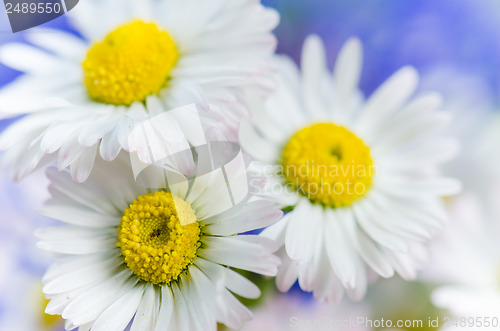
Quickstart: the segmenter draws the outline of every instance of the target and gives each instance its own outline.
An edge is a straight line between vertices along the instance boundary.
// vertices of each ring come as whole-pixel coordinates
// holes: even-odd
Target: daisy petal
[[[361,74],[362,64],[362,46],[360,41],[356,38],[350,38],[343,46],[337,58],[333,72],[333,78],[336,89],[334,90],[336,107],[338,110],[347,108],[353,96],[358,91],[358,85]]]
[[[315,35],[307,37],[304,43],[302,55],[301,54],[302,71],[304,83],[303,87],[305,104],[309,112],[313,115],[315,119],[324,119],[326,115],[325,110],[326,106],[322,95],[323,89],[321,84],[325,82],[326,61],[324,45],[319,37]]]
[[[418,75],[415,69],[411,67],[404,67],[391,76],[388,80],[381,85],[366,102],[356,123],[357,129],[361,131],[369,131],[369,127],[373,128],[374,124],[378,123],[382,120],[389,114],[393,112],[403,105],[414,92],[416,88],[418,80]]]
[[[144,285],[136,285],[124,295],[113,303],[113,304],[102,313],[91,328],[96,331],[121,331],[125,329],[136,312],[144,293]]]
[[[157,319],[160,306],[160,291],[156,289],[153,285],[149,284],[144,287],[144,292],[143,297],[139,305],[131,327],[131,331],[153,330]]]

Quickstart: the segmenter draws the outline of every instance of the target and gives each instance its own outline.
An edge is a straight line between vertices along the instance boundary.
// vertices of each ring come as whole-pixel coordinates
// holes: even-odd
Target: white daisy
[[[278,248],[272,240],[255,235],[236,235],[243,232],[269,225],[281,217],[282,213],[269,201],[247,195],[245,200],[232,209],[226,210],[227,186],[218,184],[223,173],[219,171],[195,178],[190,185],[180,173],[166,171],[170,189],[165,188],[165,179],[158,174],[156,178],[157,190],[145,189],[134,181],[130,165],[119,156],[114,162],[98,161],[88,180],[82,184],[74,183],[67,171],[59,172],[53,168],[47,169],[52,197],[42,209],[42,214],[63,221],[69,225],[44,229],[37,234],[42,240],[39,247],[59,254],[59,258],[44,276],[44,291],[50,299],[46,312],[50,314],[61,314],[66,321],[66,330],[78,327],[82,330],[123,330],[134,317],[131,330],[216,330],[217,321],[235,329],[252,316],[250,311],[236,299],[232,292],[242,297],[257,298],[261,293],[256,286],[231,268],[237,268],[271,276],[276,274],[279,259],[271,253]],[[172,178],[177,178],[176,184],[172,184]]]
[[[273,86],[268,74],[270,58],[275,48],[276,40],[270,32],[278,23],[279,17],[274,10],[265,8],[256,0],[211,0],[202,2],[193,0],[152,0],[142,1],[128,0],[82,1],[69,14],[70,20],[84,39],[57,30],[37,29],[27,32],[25,38],[35,46],[16,43],[6,44],[0,48],[0,60],[5,64],[26,74],[4,89],[0,95],[0,112],[6,117],[24,114],[30,114],[10,127],[0,139],[0,149],[6,149],[5,162],[11,165],[14,178],[20,179],[35,168],[57,160],[59,169],[70,167],[74,179],[80,182],[86,180],[98,151],[105,160],[113,160],[121,150],[134,151],[127,141],[128,134],[135,124],[176,107],[196,103],[228,139],[236,139],[239,120],[247,112],[238,100],[239,90],[242,86],[250,86],[266,90]],[[166,131],[177,132],[184,125],[173,119]],[[181,136],[185,141],[192,142],[187,129]]]
[[[395,270],[406,279],[414,279],[417,266],[425,256],[424,244],[441,226],[447,217],[441,201],[442,196],[453,194],[459,190],[459,182],[436,175],[436,166],[456,153],[456,142],[440,138],[439,131],[449,120],[449,114],[436,111],[440,104],[440,96],[431,93],[409,101],[416,88],[418,77],[414,68],[406,67],[397,72],[364,101],[358,88],[362,59],[361,43],[356,39],[349,40],[339,53],[332,76],[327,71],[325,53],[321,41],[315,36],[306,39],[302,57],[302,76],[291,61],[284,58],[278,59],[281,69],[278,79],[278,90],[262,105],[254,104],[254,125],[243,121],[240,130],[240,141],[243,148],[260,162],[254,167],[268,176],[268,189],[282,206],[292,210],[280,221],[266,230],[263,235],[274,239],[282,246],[280,253],[283,259],[277,279],[279,290],[286,291],[298,279],[301,288],[314,294],[320,300],[339,301],[345,288],[352,299],[360,299],[364,294],[370,269],[380,276],[391,277]]]

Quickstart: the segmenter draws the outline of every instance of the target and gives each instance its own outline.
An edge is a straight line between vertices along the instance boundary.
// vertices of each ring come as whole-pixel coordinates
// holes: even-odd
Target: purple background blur
[[[390,0],[379,1],[361,0],[264,0],[264,4],[277,8],[282,16],[282,21],[276,32],[279,39],[278,52],[289,54],[295,59],[299,58],[302,41],[308,34],[315,33],[321,36],[325,42],[329,56],[329,65],[333,64],[334,58],[343,42],[351,36],[358,36],[363,43],[365,52],[364,69],[361,85],[363,91],[368,94],[396,69],[407,64],[414,65],[423,75],[437,67],[442,66],[468,74],[472,73],[481,76],[488,83],[489,93],[497,99],[500,86],[500,6],[497,1],[477,0],[426,0],[412,1]]]

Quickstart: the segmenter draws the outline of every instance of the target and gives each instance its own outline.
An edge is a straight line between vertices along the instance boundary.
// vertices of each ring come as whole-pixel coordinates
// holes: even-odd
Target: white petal
[[[94,287],[96,285],[91,283],[87,285],[71,291],[61,294],[52,296],[45,310],[46,313],[54,315],[61,315],[66,307],[71,302],[76,298],[85,293]]]
[[[381,189],[388,193],[397,197],[414,197],[418,196],[427,197],[431,196],[438,197],[454,195],[461,191],[461,184],[458,180],[451,178],[438,177],[434,178],[423,178],[416,180],[413,178],[408,178],[400,176],[394,176],[392,177],[386,176],[378,179],[381,186]]]
[[[33,115],[22,118],[13,123],[3,131],[0,137],[0,149],[4,150],[13,147],[17,144],[19,144],[21,139],[27,139],[27,144],[31,144],[34,139],[45,131],[55,119],[55,117],[50,116],[50,112],[47,112],[46,116]]]
[[[390,251],[385,249],[386,254],[389,260],[395,269],[402,278],[408,281],[411,281],[415,279],[417,275],[417,271],[413,261],[412,260],[411,256],[394,251]]]
[[[278,289],[282,292],[287,292],[297,280],[299,272],[299,266],[287,256],[284,248],[282,248],[278,255],[282,257],[282,262],[279,268],[278,274],[276,278],[276,284]]]
[[[385,126],[381,126],[380,131],[380,139],[374,143],[375,148],[374,153],[379,154],[393,152],[409,144],[417,142],[421,143],[427,140],[436,141],[437,135],[441,131],[451,122],[451,114],[441,112],[426,116],[419,116],[406,120],[394,124],[394,127]]]
[[[229,292],[225,290],[224,294],[224,298],[225,304],[228,309],[229,316],[228,321],[224,320],[224,324],[225,324],[231,328],[236,329],[240,329],[243,321],[249,321],[254,317],[250,310],[241,303]]]
[[[342,300],[344,292],[344,288],[333,270],[329,261],[328,254],[325,248],[324,241],[323,239],[317,247],[313,268],[315,269],[312,281],[312,288],[314,297],[321,302],[325,301],[331,304],[337,304]]]
[[[358,269],[357,273],[356,282],[352,288],[347,288],[347,293],[350,299],[354,301],[359,301],[363,299],[365,295],[367,288],[367,283],[368,281],[364,263],[360,259],[356,259],[356,268]]]
[[[239,139],[243,150],[244,150],[258,160],[273,163],[277,159],[279,154],[277,148],[271,143],[267,141],[255,132],[255,130],[249,122],[243,119],[240,124]]]
[[[119,131],[115,129],[105,135],[100,142],[100,146],[99,151],[102,158],[107,161],[112,161],[116,158],[123,147],[120,143],[118,137]]]
[[[46,153],[52,153],[60,149],[64,142],[75,138],[75,131],[77,131],[82,127],[77,125],[64,123],[65,124],[58,124],[52,125],[44,132],[43,137],[40,144],[41,149]]]
[[[86,324],[93,321],[98,318],[99,315],[126,292],[131,289],[134,283],[127,282],[127,280],[133,272],[127,268],[119,273],[84,293],[71,302],[65,309],[62,315],[63,318],[73,320],[74,325],[79,325]]]
[[[256,126],[263,136],[270,140],[274,143],[278,145],[282,145],[289,136],[288,130],[284,130],[282,127],[283,125],[283,121],[278,123],[274,122],[271,116],[269,116],[266,110],[262,96],[258,95],[250,95],[247,97],[249,105],[248,106],[251,111],[253,116],[253,120]]]
[[[240,274],[230,269],[215,263],[201,259],[199,259],[194,263],[199,266],[202,271],[211,275],[210,279],[219,279],[224,280],[223,285],[231,291],[236,294],[243,297],[255,299],[259,297],[261,292],[259,288],[254,284],[246,278]]]
[[[358,85],[361,74],[362,64],[362,45],[358,38],[350,38],[343,46],[337,58],[333,72],[333,77],[335,85],[335,101],[336,107],[340,110],[347,108],[358,89]]]
[[[325,247],[327,251],[330,263],[337,276],[347,288],[354,288],[357,277],[359,277],[356,264],[358,259],[352,242],[350,241],[342,223],[348,218],[350,217],[350,211],[343,209],[334,210],[330,209],[326,209],[325,213],[326,219],[324,237]]]
[[[276,78],[277,82],[277,88],[271,96],[265,100],[266,113],[279,128],[290,137],[298,128],[302,127],[307,119],[301,100],[301,78],[296,64],[288,57],[277,55],[275,59],[276,64],[279,69],[278,74]]]
[[[388,208],[388,206],[395,205],[400,202],[396,199],[392,199],[378,192],[372,192],[371,198],[371,202],[377,210],[382,211],[381,214],[385,216],[384,222],[402,236],[414,241],[426,241],[432,238],[432,228],[427,227],[419,221],[419,219],[405,217],[394,207]]]
[[[116,229],[112,228],[100,228],[98,229],[94,228],[75,226],[70,225],[66,226],[58,226],[38,229],[36,232],[36,236],[41,239],[51,241],[65,240],[69,238],[76,239],[108,238],[108,237],[116,235],[115,234]]]
[[[158,317],[158,313],[160,308],[160,290],[155,288],[155,286],[151,284],[147,284],[144,288],[144,292],[143,296],[139,305],[130,330],[133,331],[140,331],[153,330],[155,324]]]
[[[388,137],[393,136],[392,131],[401,131],[401,127],[409,124],[413,126],[412,122],[415,121],[420,122],[431,114],[431,112],[439,108],[442,104],[442,98],[440,94],[436,93],[428,93],[416,98],[410,102],[403,109],[381,123],[380,128],[378,132],[381,137],[378,137],[376,141],[379,143],[380,139],[389,140]],[[427,131],[433,131],[430,127]],[[396,141],[391,143],[397,143]]]
[[[67,172],[58,172],[57,169],[52,168],[48,168],[46,172],[49,179],[50,179],[52,188],[85,207],[87,207],[100,213],[106,215],[113,215],[114,211],[113,207],[109,205],[107,201],[100,196],[101,189],[99,189],[95,183],[87,182],[88,183],[78,185],[73,181]]]
[[[369,127],[373,128],[375,124],[385,119],[385,116],[395,111],[404,104],[415,91],[418,81],[418,74],[414,68],[410,67],[404,67],[395,73],[376,90],[370,98],[369,98],[364,106],[356,124],[356,129],[366,131]]]
[[[72,256],[68,256],[59,259],[49,267],[43,277],[43,281],[45,284],[72,271],[87,265],[92,264],[100,263],[105,260],[109,259],[113,257],[118,258],[120,254],[119,250],[114,250],[114,251],[102,253],[92,254],[81,256],[76,257]]]
[[[206,144],[206,139],[203,127],[201,121],[199,113],[194,104],[191,104],[186,106],[177,108],[169,111],[169,114],[173,116],[177,122],[182,131],[186,136],[188,140],[192,146],[200,146]]]
[[[123,331],[130,321],[136,312],[144,293],[144,285],[137,285],[125,293],[122,297],[117,300],[100,315],[93,325],[92,330],[97,331]]]
[[[272,202],[265,200],[258,200],[256,201],[248,202],[240,211],[240,215],[236,215],[229,219],[230,220],[225,219],[214,220],[213,223],[205,227],[204,232],[215,235],[231,235],[253,230],[263,228],[272,224],[279,220],[283,214],[281,211],[276,208]]]
[[[89,147],[84,149],[84,153],[74,162],[70,166],[70,171],[73,179],[78,183],[83,183],[88,177],[93,167],[97,152],[98,144],[93,145],[95,146]]]
[[[325,110],[326,106],[323,96],[323,84],[327,75],[326,59],[324,46],[320,38],[314,34],[306,38],[302,51],[301,62],[302,75],[303,79],[304,102],[308,111],[312,114],[315,119],[324,119],[326,116]]]
[[[78,331],[90,331],[92,327],[93,323],[87,323],[89,324],[82,325],[78,327]],[[72,329],[70,328],[72,327],[68,328],[66,329]]]
[[[96,253],[116,248],[116,239],[115,234],[112,228],[101,229],[87,228],[75,226],[61,226],[57,227],[38,229],[36,235],[43,240],[37,244],[37,247],[49,251],[70,254],[80,255]]]
[[[310,260],[311,259],[315,249],[315,242],[320,235],[319,231],[322,227],[320,223],[324,222],[322,207],[318,205],[314,205],[305,199],[302,200],[293,211],[290,212],[290,220],[286,232],[285,245],[288,256],[293,260],[297,260],[299,264]]]
[[[211,261],[241,269],[251,271],[269,276],[274,276],[277,272],[277,267],[279,263],[279,259],[270,253],[268,246],[272,246],[275,244],[266,238],[247,235],[249,236],[225,237],[205,237],[201,240],[206,244],[204,248],[200,249],[198,255]],[[260,244],[250,242],[243,237],[252,237],[253,240],[259,240]]]
[[[204,273],[194,265],[190,265],[189,268],[189,274],[183,274],[181,280],[183,288],[183,294],[188,304],[195,308],[190,310],[191,320],[196,321],[195,326],[195,330],[217,330],[217,321],[214,313],[215,309],[212,305],[207,304],[207,298],[215,298],[219,295],[216,291],[214,285]]]
[[[24,44],[16,43],[11,43],[9,44],[4,44],[0,49],[0,61],[6,65],[17,70],[34,74],[47,74],[60,71],[61,66],[58,62],[61,60],[45,52],[44,52],[34,47]]]
[[[64,323],[64,326],[66,330],[71,330],[76,328],[77,326],[73,324],[74,323],[70,320],[66,320]]]
[[[172,322],[176,321],[175,322],[174,327],[171,326],[172,329],[179,330],[188,330],[192,329],[189,316],[189,309],[188,305],[177,283],[173,283],[171,287],[173,294],[174,299],[173,302],[174,309],[173,312],[174,318]]]
[[[63,57],[80,62],[87,51],[87,43],[71,34],[54,29],[37,28],[37,30],[26,34],[26,37],[28,41],[38,46],[51,51]]]
[[[174,304],[172,292],[169,286],[163,286],[161,289],[161,303],[160,308],[158,312],[158,319],[155,326],[154,330],[157,331],[170,330],[172,325],[173,318]],[[146,330],[151,330],[149,329],[143,329]]]
[[[283,246],[285,242],[286,234],[286,229],[288,224],[291,217],[291,213],[286,213],[281,220],[263,230],[260,235],[270,239],[276,242],[279,246]]]
[[[66,292],[73,290],[85,285],[99,282],[111,277],[117,272],[117,267],[124,262],[114,256],[108,260],[104,260],[97,263],[86,265],[83,267],[67,273],[56,278],[51,281],[46,283],[43,289],[44,293],[48,294],[52,294]]]
[[[47,242],[49,241],[42,241],[37,244],[37,247],[41,249],[53,252],[68,254],[80,255],[96,253],[105,251],[116,247],[116,239],[112,238],[107,239],[103,239],[99,240],[93,239],[66,240]]]
[[[361,201],[352,205],[352,209],[354,213],[357,222],[361,227],[367,234],[381,245],[386,247],[390,249],[397,250],[403,252],[407,252],[408,248],[407,242],[392,233],[386,228],[380,226],[380,220],[376,219],[377,216],[370,215],[370,211],[367,211],[365,206],[363,205],[362,201]]]
[[[120,221],[120,216],[107,215],[98,213],[89,209],[83,208],[77,204],[69,205],[66,203],[62,203],[57,200],[51,200],[41,207],[38,211],[41,215],[68,223],[69,224],[87,227],[95,227],[99,228],[113,226],[117,226]]]
[[[225,177],[221,167],[209,173],[198,177],[194,181],[193,187],[198,184],[205,182],[201,177],[208,177],[208,183],[196,199],[193,202],[192,197],[194,192],[192,188],[187,200],[192,201],[192,206],[196,209],[198,217],[205,218],[209,218],[213,216],[218,215],[233,208],[233,204]],[[217,196],[217,200],[213,198]]]
[[[240,274],[227,268],[225,268],[226,281],[226,285],[229,290],[234,293],[245,298],[256,299],[260,297],[261,293],[260,289],[256,285]]]
[[[217,293],[223,293],[226,287],[226,275],[224,270],[226,267],[210,261],[200,258],[196,258],[193,262],[208,278],[213,284],[215,288]]]
[[[363,230],[359,229],[352,218],[346,219],[346,228],[350,238],[356,246],[358,252],[363,259],[376,273],[385,278],[392,277],[394,273],[393,269],[387,258],[377,244],[363,232]]]

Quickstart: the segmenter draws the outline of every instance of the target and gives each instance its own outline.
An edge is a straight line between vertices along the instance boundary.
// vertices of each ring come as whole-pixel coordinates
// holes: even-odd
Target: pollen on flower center
[[[372,183],[374,168],[369,149],[361,139],[344,127],[331,123],[317,123],[303,128],[294,134],[284,147],[281,157],[282,173],[287,183],[300,193],[305,196],[313,203],[319,203],[329,207],[338,207],[347,206],[367,193]]]
[[[177,278],[185,270],[195,257],[197,250],[200,245],[200,227],[197,221],[196,215],[190,204],[169,192],[159,191],[140,196],[125,210],[118,231],[118,244],[127,265],[140,279],[159,285],[164,285]]]
[[[170,77],[170,73],[179,56],[177,48],[169,33],[161,29],[154,23],[147,23],[140,20],[135,20],[128,24],[122,25],[108,34],[103,41],[95,43],[88,51],[85,59],[82,64],[83,68],[85,85],[90,98],[103,103],[119,105],[129,105],[137,101],[144,101],[148,95],[157,94],[166,84]]]

